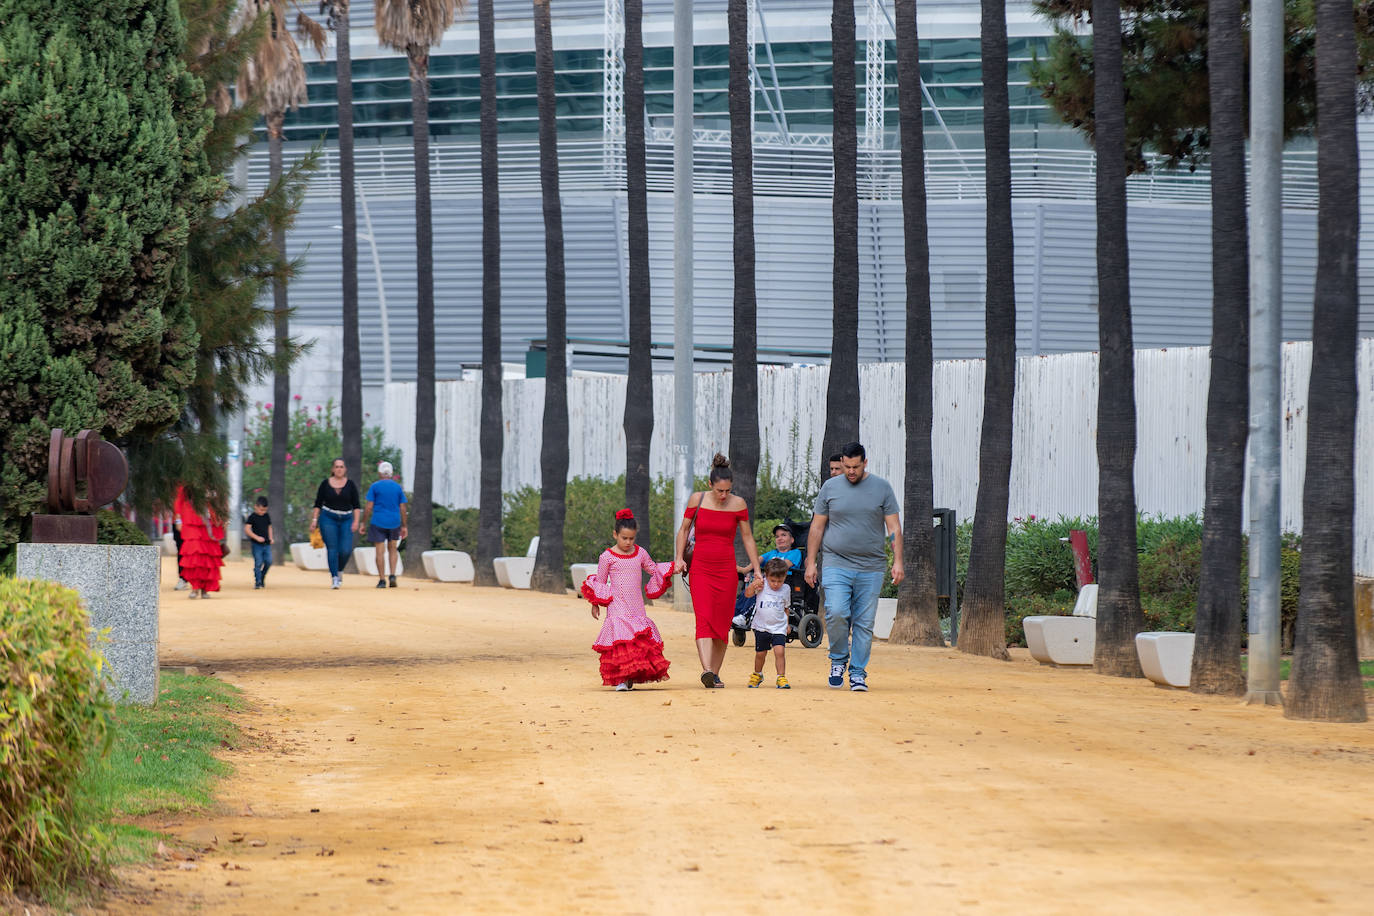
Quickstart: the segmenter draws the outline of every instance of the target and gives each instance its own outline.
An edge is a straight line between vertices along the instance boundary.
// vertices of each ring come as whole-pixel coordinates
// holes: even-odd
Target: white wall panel
[[[1096,420],[1097,358],[1092,352],[1021,358],[1018,363],[1009,516],[1094,516],[1097,512]],[[1139,510],[1172,516],[1202,511],[1205,473],[1205,409],[1209,368],[1206,348],[1138,351],[1136,365],[1139,444],[1135,475]],[[935,369],[933,445],[936,505],[953,507],[965,519],[976,506],[979,431],[982,412],[983,363],[977,359],[938,362]],[[766,368],[759,373],[762,454],[782,480],[805,486],[819,467],[828,368]],[[624,471],[623,408],[626,384],[623,376],[595,376],[570,379],[570,476],[616,477]],[[477,427],[481,388],[478,382],[450,382],[439,385],[435,500],[454,506],[476,505],[478,489]],[[860,435],[869,451],[871,471],[890,480],[900,494],[904,485],[904,365],[894,362],[861,366]],[[1284,346],[1283,524],[1286,530],[1300,531],[1310,343]],[[539,484],[543,380],[505,382],[503,489]],[[1374,405],[1374,338],[1360,345],[1360,398],[1357,438],[1356,568],[1363,575],[1374,575]],[[697,374],[694,395],[696,441],[694,467],[704,473],[714,451],[727,451],[730,402],[729,372]],[[387,391],[384,421],[387,440],[403,448],[405,478],[413,476],[414,383],[395,383]],[[656,476],[671,476],[672,376],[662,375],[653,380],[654,426],[650,468]]]

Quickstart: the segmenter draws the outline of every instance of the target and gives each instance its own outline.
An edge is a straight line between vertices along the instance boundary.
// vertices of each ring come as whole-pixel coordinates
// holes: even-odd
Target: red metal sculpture
[[[117,498],[127,484],[128,468],[124,454],[113,444],[102,440],[97,432],[82,429],[75,437],[69,437],[60,429],[52,429],[50,439],[47,484],[47,505],[50,514],[35,514],[33,518],[32,539],[34,543],[97,543],[95,511]]]

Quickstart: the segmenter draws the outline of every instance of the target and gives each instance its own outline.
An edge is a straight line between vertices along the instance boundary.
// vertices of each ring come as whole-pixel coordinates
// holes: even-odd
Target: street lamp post
[[[357,189],[358,199],[362,207],[366,232],[357,233],[357,237],[365,240],[369,243],[373,265],[377,290],[383,353],[383,369],[384,385],[389,387],[392,380],[392,367],[388,311],[385,296],[382,272],[377,241],[375,236],[365,193],[360,185]],[[342,229],[342,226],[336,225],[333,229]]]

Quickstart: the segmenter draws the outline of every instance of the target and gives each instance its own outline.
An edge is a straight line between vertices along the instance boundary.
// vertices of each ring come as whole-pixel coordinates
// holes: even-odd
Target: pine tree
[[[49,427],[92,428],[115,442],[150,437],[176,420],[195,381],[198,338],[188,299],[187,245],[192,225],[223,186],[208,165],[204,144],[214,113],[206,106],[204,86],[181,59],[187,32],[175,5],[153,0],[10,0],[0,18],[0,56],[6,77],[0,89],[0,410],[0,555],[9,554],[30,514],[43,508]]]

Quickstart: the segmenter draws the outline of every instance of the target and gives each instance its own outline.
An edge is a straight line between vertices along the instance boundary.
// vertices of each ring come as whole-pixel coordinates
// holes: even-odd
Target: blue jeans
[[[848,663],[851,680],[856,676],[866,677],[866,666],[870,656],[877,605],[886,573],[880,571],[866,572],[826,565],[822,569],[821,582],[825,607],[829,655],[832,665]]]
[[[342,568],[346,565],[352,552],[353,535],[352,530],[353,515],[338,516],[322,509],[318,521],[319,527],[327,552],[329,569],[331,577],[338,577]]]
[[[272,564],[272,549],[270,544],[253,541],[251,547],[254,564],[254,573],[255,585],[260,586],[265,585],[265,576],[268,569]]]

